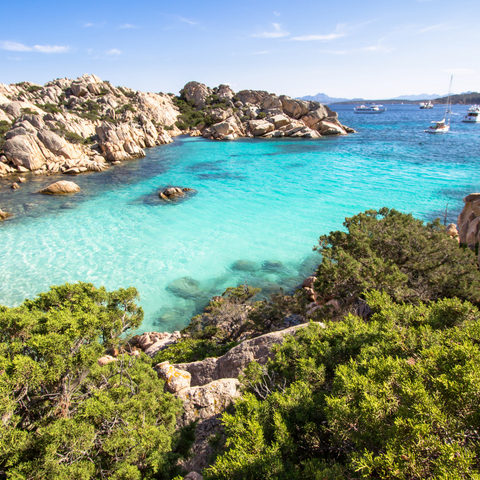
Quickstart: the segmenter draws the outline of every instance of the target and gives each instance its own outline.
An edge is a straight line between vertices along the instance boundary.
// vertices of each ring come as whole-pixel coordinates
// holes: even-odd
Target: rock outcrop
[[[0,168],[0,176],[16,173],[22,168],[37,173],[65,173],[76,174],[88,171],[101,171],[108,167],[107,162],[116,162],[145,156],[144,148],[170,143],[173,135],[181,133],[175,125],[179,112],[170,95],[138,92],[127,88],[115,87],[94,75],[85,75],[74,80],[57,79],[42,86],[28,82],[12,85],[0,84],[0,120],[10,124],[10,129],[4,136],[5,143]]]
[[[191,373],[191,383],[192,387],[204,385],[216,380],[228,378],[237,378],[242,373],[244,368],[251,362],[255,360],[261,365],[266,364],[271,355],[271,348],[273,344],[282,343],[285,335],[295,334],[298,329],[304,327],[309,324],[303,324],[271,333],[270,333],[245,341],[233,348],[220,358],[207,358],[201,361],[173,365],[179,369]]]
[[[44,189],[39,192],[45,194],[56,195],[71,194],[79,192],[81,190],[79,186],[73,182],[67,181],[59,181],[50,185]]]
[[[159,193],[159,197],[163,200],[168,201],[177,200],[184,197],[188,195],[193,195],[197,193],[197,191],[193,189],[189,188],[174,187],[170,187],[160,192]]]
[[[471,193],[464,198],[463,200],[465,204],[457,220],[458,230],[458,241],[463,245],[467,245],[470,249],[475,250],[477,244],[480,243],[480,193]],[[447,228],[447,233],[455,239],[455,231],[450,224]],[[478,261],[480,266],[480,249],[479,251]]]

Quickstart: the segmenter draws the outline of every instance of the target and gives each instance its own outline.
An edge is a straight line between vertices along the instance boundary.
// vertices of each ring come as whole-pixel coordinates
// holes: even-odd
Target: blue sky
[[[111,83],[146,91],[178,92],[187,81],[196,80],[212,86],[228,82],[235,91],[248,88],[299,96],[321,92],[337,97],[390,98],[404,94],[447,93],[451,73],[454,77],[452,90],[456,93],[480,90],[480,55],[479,0],[369,0],[317,1],[251,0],[222,2],[179,0],[172,2],[147,0],[125,1],[86,0],[80,3],[71,2],[29,0],[22,2],[7,2],[2,7],[2,27],[0,31],[0,83],[12,83],[27,80],[42,84],[56,77],[76,78],[84,73],[94,73]]]

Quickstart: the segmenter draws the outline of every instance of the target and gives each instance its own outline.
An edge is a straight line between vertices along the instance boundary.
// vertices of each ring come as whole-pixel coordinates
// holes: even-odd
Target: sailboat
[[[446,133],[449,131],[450,127],[451,107],[450,102],[451,88],[453,79],[453,75],[452,75],[450,83],[449,91],[447,99],[447,103],[444,118],[440,121],[436,121],[430,122],[436,125],[432,125],[426,130],[423,132],[436,134],[437,133]],[[447,118],[448,115],[448,120]]]

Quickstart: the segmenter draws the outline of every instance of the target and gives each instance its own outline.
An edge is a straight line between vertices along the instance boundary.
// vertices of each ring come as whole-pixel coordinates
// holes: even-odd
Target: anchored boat
[[[480,122],[480,106],[474,105],[468,109],[467,115],[463,118],[462,122],[469,123],[476,123]]]
[[[418,105],[420,105],[420,109],[433,109],[433,103],[430,101],[426,102],[422,102]]]
[[[379,105],[374,104],[370,105],[364,105],[358,106],[354,108],[354,113],[363,114],[378,114],[383,113],[387,110],[386,109],[383,105]]]
[[[433,134],[446,133],[450,130],[450,125],[451,109],[450,100],[451,88],[453,79],[453,75],[452,75],[450,83],[449,91],[447,99],[447,103],[444,118],[440,121],[433,121],[431,126],[426,130],[424,132]]]

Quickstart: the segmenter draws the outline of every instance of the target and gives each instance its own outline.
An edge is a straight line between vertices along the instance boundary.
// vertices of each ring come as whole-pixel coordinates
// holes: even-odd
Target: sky
[[[297,97],[321,92],[333,97],[384,99],[413,94],[446,94],[453,73],[452,93],[480,90],[480,27],[480,0],[344,0],[340,1],[308,0],[249,0],[224,2],[180,0],[84,1],[80,3],[51,0],[25,0],[21,2],[5,2],[2,7],[2,27],[0,31],[0,82],[9,84],[27,80],[41,84],[59,77],[75,78],[85,73],[93,73],[117,86],[124,86],[143,91],[177,93],[189,81],[195,80],[213,86],[229,84],[233,90],[256,89]]]

